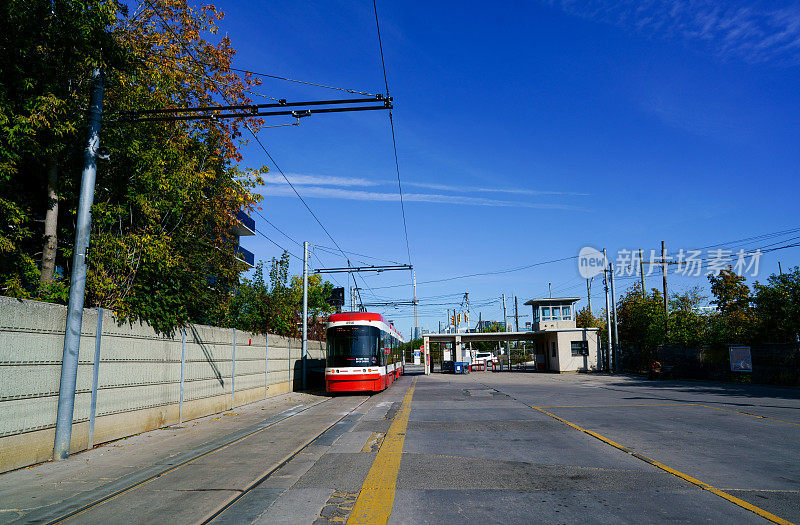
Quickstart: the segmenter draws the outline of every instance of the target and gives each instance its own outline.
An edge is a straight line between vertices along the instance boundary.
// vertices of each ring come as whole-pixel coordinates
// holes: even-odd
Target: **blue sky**
[[[477,2],[378,2],[389,87],[395,102],[394,118],[412,261],[417,273],[421,327],[435,329],[464,292],[471,294],[472,320],[501,318],[500,293],[524,300],[552,294],[586,296],[586,286],[573,259],[503,274],[429,283],[425,281],[522,266],[572,256],[587,244],[616,254],[619,249],[659,249],[663,239],[670,253],[800,227],[798,208],[800,152],[800,7],[789,2],[608,1],[506,2],[499,7]],[[263,143],[343,249],[405,264],[407,260],[388,117],[385,111],[311,116],[295,127],[265,129],[259,134]],[[371,1],[274,2],[217,2],[226,15],[222,25],[238,51],[234,64],[246,69],[374,93],[385,92]],[[334,245],[259,149],[248,145],[244,160],[248,166],[271,165],[261,213],[295,240],[330,247]],[[411,298],[409,284],[406,272],[388,272],[359,279],[364,301]],[[344,93],[265,78],[258,92],[291,100],[339,98]],[[763,254],[758,278],[800,263],[800,247]],[[281,251],[261,236],[244,239],[242,244],[266,261]],[[258,229],[299,256],[303,250],[255,215]],[[410,307],[383,310],[407,335],[413,323]],[[706,285],[706,278],[669,275],[671,292]],[[342,266],[343,258],[318,247],[313,266]],[[800,232],[726,247],[751,249],[798,236]],[[595,279],[592,290],[595,309],[603,303],[602,289]],[[383,262],[353,255],[352,264]],[[635,279],[618,280],[618,296]],[[655,272],[647,286],[660,286],[660,276]],[[300,263],[293,259],[292,272],[300,272]]]

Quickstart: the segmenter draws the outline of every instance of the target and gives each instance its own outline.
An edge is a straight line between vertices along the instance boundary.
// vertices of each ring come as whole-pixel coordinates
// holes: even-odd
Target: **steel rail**
[[[200,450],[195,454],[191,454],[182,461],[176,464],[166,466],[149,475],[126,486],[113,491],[68,512],[52,518],[47,514],[37,516],[35,511],[27,515],[21,517],[22,521],[29,522],[45,523],[49,525],[58,524],[84,513],[104,503],[144,485],[162,476],[186,466],[201,458],[211,455],[217,452],[300,414],[316,406],[329,402],[335,398],[328,398],[308,405],[293,413],[280,417],[281,415],[290,412],[295,409],[289,409],[276,414],[277,419],[265,425],[258,424],[242,434],[234,432],[228,435],[232,438],[208,450]],[[327,430],[333,426],[333,424],[312,438],[301,450]],[[368,397],[346,414],[348,415],[363,404],[370,397]]]

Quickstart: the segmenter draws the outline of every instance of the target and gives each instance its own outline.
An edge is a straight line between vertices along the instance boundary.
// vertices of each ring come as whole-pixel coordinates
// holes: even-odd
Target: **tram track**
[[[287,464],[310,445],[323,435],[349,416],[364,404],[371,396],[367,396],[354,407],[345,413],[333,423],[315,435],[264,475],[249,485],[240,493],[204,520],[199,523],[205,525],[210,523],[250,493],[259,486],[271,476]]]
[[[141,472],[105,485],[105,493],[92,498],[79,495],[62,501],[54,507],[38,509],[20,517],[15,523],[57,524],[65,522],[94,509],[118,497],[144,486],[153,481],[190,465],[200,459],[205,458],[230,447],[318,406],[332,402],[335,398],[330,397],[301,407],[294,407],[283,411],[257,424],[227,435],[221,440],[204,447],[198,447],[179,457],[176,464],[173,457],[168,459],[173,463],[165,464],[156,464]],[[276,466],[250,484],[240,493],[201,522],[207,523],[255,488],[299,453],[311,443],[361,406],[370,398],[367,396],[321,431],[312,436]]]

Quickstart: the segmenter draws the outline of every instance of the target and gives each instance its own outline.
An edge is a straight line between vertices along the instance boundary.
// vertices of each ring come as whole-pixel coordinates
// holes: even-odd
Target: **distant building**
[[[236,239],[237,245],[235,250],[237,258],[238,258],[244,262],[251,268],[255,266],[255,257],[253,253],[242,247],[239,243],[242,236],[250,236],[255,235],[255,221],[241,210],[237,210],[236,216],[238,223],[234,230],[234,235],[236,235]]]
[[[531,329],[535,334],[532,341],[536,350],[536,365],[538,369],[563,372],[596,370],[602,361],[597,328],[580,328],[576,327],[574,303],[581,298],[575,297],[532,299],[524,303],[532,307],[532,324]]]
[[[489,329],[495,325],[499,325],[501,331],[505,331],[505,322],[499,321],[483,320],[478,323],[477,328],[479,332],[485,331]]]

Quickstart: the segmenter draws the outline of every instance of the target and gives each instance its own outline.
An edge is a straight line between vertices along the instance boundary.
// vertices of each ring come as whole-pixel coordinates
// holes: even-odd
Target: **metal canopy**
[[[557,304],[561,305],[566,303],[571,304],[575,303],[581,299],[580,297],[555,297],[551,298],[531,299],[524,303],[524,305],[548,305]]]
[[[426,338],[431,342],[455,342],[458,337],[462,343],[472,342],[487,341],[493,342],[498,341],[531,341],[539,336],[550,333],[561,332],[587,332],[600,330],[597,328],[563,328],[556,330],[546,330],[519,332],[503,332],[481,333],[454,333],[446,334],[440,333],[424,334],[422,338]]]

